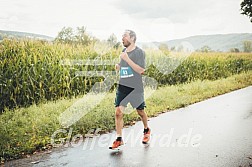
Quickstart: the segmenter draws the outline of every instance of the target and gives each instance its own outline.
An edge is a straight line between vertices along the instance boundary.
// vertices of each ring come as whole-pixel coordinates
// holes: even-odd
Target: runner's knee
[[[145,114],[144,110],[137,110],[138,113],[141,117],[145,115]]]
[[[123,113],[119,107],[116,107],[116,109],[115,113],[116,117],[119,117],[123,115]]]

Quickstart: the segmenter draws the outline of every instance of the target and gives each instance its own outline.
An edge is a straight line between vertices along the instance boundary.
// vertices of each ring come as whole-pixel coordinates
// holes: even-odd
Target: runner
[[[144,97],[144,92],[142,79],[142,75],[145,70],[145,55],[144,51],[135,45],[136,39],[136,33],[131,30],[126,30],[122,37],[122,42],[125,48],[123,50],[120,56],[121,60],[120,59],[120,64],[116,64],[116,70],[120,70],[120,76],[119,85],[117,89],[115,101],[115,108],[116,106],[115,115],[115,120],[117,137],[110,148],[111,149],[116,149],[123,145],[122,133],[123,123],[123,111],[129,102],[137,111],[142,120],[144,127],[144,134],[142,142],[144,144],[148,143],[150,139],[150,134],[151,130],[148,126],[148,118],[144,110],[145,106]]]

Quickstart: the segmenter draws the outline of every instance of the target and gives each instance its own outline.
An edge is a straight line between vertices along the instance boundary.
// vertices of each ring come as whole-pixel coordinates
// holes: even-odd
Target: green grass
[[[54,131],[62,128],[58,120],[58,115],[82,97],[78,97],[70,100],[62,99],[55,101],[37,105],[33,105],[27,108],[21,108],[13,110],[5,110],[0,116],[0,130],[1,128],[0,137],[0,155],[1,161],[22,157],[26,154],[30,154],[37,150],[42,150],[47,148],[50,144],[50,138]],[[223,79],[212,81],[206,80],[202,81],[198,80],[190,83],[170,86],[159,87],[150,98],[146,100],[147,107],[146,111],[149,117],[156,116],[162,112],[171,110],[186,106],[215,96],[252,85],[252,71],[239,74]],[[98,128],[102,128],[103,132],[112,130],[115,128],[114,119],[114,103],[115,92],[108,94],[104,100],[90,112],[73,125],[71,127],[73,130],[73,134],[84,134],[91,129]],[[125,125],[130,125],[132,122],[140,119],[136,112],[132,112],[131,114],[125,114],[124,119]],[[62,135],[56,137],[66,137],[68,134],[61,134]]]

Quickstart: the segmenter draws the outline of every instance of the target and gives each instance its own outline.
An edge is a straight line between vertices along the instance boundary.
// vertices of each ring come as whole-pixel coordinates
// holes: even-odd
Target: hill
[[[252,33],[238,33],[236,34],[225,34],[205,35],[201,35],[193,36],[181,39],[178,39],[160,42],[148,43],[140,43],[141,46],[146,45],[144,46],[149,46],[153,45],[153,44],[157,46],[161,43],[164,43],[168,45],[169,47],[170,48],[174,46],[178,46],[181,42],[189,42],[193,46],[195,50],[197,50],[205,46],[207,46],[211,48],[212,50],[217,51],[221,51],[225,52],[230,50],[232,48],[238,48],[241,52],[243,49],[243,42],[246,41],[252,41]]]
[[[159,44],[163,43],[167,44],[170,49],[174,46],[178,46],[180,43],[184,42],[188,42],[192,45],[195,50],[198,50],[205,46],[209,46],[212,50],[216,51],[220,51],[224,52],[228,51],[232,48],[237,48],[241,51],[243,51],[243,42],[246,41],[252,41],[252,33],[235,33],[233,34],[225,34],[205,35],[200,35],[188,37],[180,39],[176,39],[167,41],[159,42],[141,42],[137,44],[141,47],[147,46],[148,47],[159,46]],[[2,40],[4,36],[5,37],[24,38],[29,38],[42,39],[50,41],[51,41],[55,38],[49,36],[31,33],[14,31],[10,31],[0,30],[0,40]]]
[[[41,39],[50,41],[54,39],[54,38],[44,35],[37,34],[24,32],[12,31],[10,31],[0,30],[0,40],[1,40],[5,37],[12,38],[10,37],[15,38],[26,38]]]

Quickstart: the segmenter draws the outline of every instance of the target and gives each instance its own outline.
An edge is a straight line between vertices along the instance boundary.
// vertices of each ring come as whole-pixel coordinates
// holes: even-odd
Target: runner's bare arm
[[[135,63],[128,57],[127,53],[123,52],[120,56],[123,60],[127,62],[129,66],[131,66],[132,69],[136,72],[142,75],[143,74],[144,74],[145,69],[141,67]]]
[[[118,71],[120,70],[120,65],[118,64],[115,65],[115,70]]]

